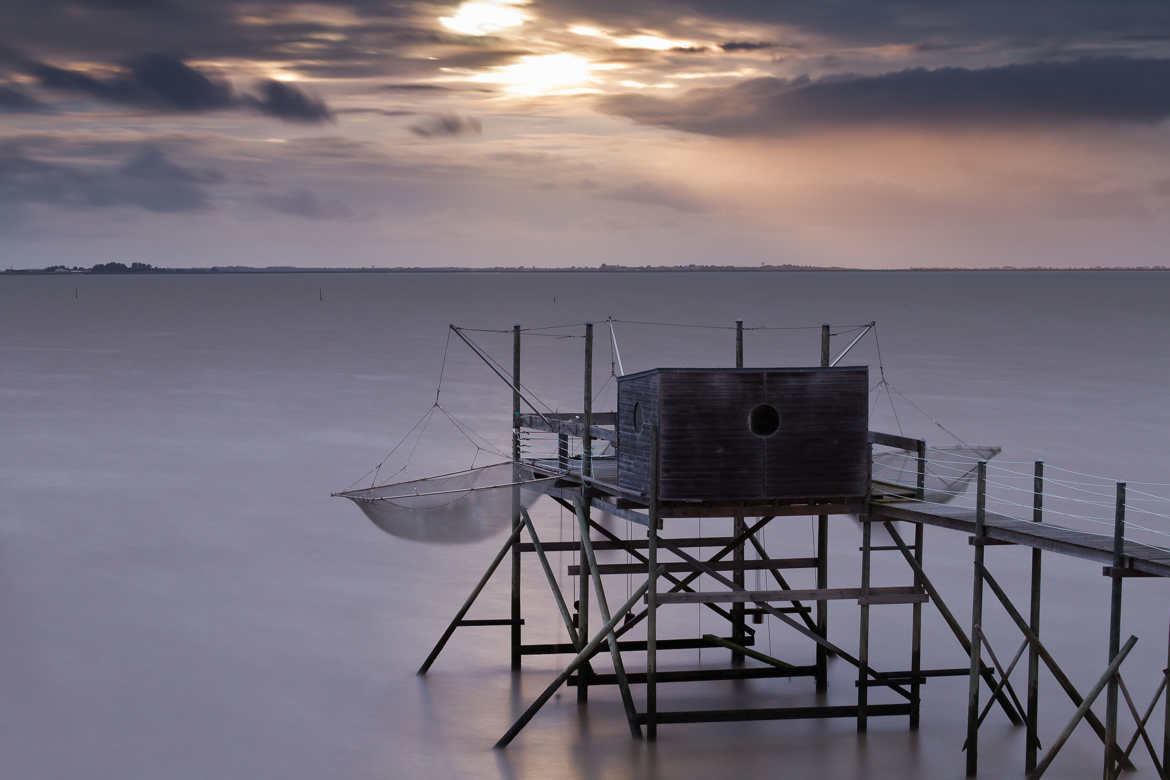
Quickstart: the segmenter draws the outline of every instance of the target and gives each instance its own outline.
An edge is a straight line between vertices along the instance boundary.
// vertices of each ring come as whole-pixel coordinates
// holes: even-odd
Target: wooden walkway
[[[1047,523],[1030,522],[991,512],[985,512],[985,534],[992,541],[1029,547],[1113,565],[1113,535],[1101,535],[1065,528]],[[870,515],[876,520],[902,521],[946,528],[974,535],[976,514],[975,509],[914,502],[873,503]],[[1127,574],[1170,577],[1170,551],[1127,540],[1124,547],[1124,568]]]

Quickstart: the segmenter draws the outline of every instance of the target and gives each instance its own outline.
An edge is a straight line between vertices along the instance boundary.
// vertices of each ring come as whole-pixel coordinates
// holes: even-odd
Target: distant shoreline
[[[238,274],[409,274],[432,273],[708,273],[733,272],[756,273],[781,272],[859,272],[870,273],[915,272],[1137,272],[1170,271],[1170,266],[1092,267],[1027,267],[1001,266],[982,268],[948,267],[910,267],[873,269],[832,266],[769,265],[765,266],[629,266],[604,265],[598,266],[548,267],[348,267],[340,268],[277,266],[270,267],[216,266],[205,268],[165,268],[155,267],[145,270],[96,270],[88,268],[5,269],[0,275],[76,276],[80,275],[113,276]]]

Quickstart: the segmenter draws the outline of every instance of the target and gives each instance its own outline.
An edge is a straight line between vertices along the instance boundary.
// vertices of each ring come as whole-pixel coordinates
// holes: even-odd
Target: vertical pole
[[[592,476],[591,440],[592,406],[593,341],[593,322],[585,322],[585,353],[583,402],[584,434],[582,438],[582,474],[587,477]],[[585,547],[585,540],[582,536],[582,544],[579,556],[579,597],[578,614],[579,622],[578,635],[584,643],[589,635],[589,567]],[[577,689],[577,698],[579,703],[585,703],[588,699],[588,684],[592,666],[586,664],[580,671]],[[582,478],[581,493],[581,507],[586,522],[582,534],[589,534],[590,505],[589,486]]]
[[[918,679],[921,668],[922,619],[923,611],[921,603],[915,603],[912,608],[911,671],[914,679],[911,685],[911,711],[909,719],[910,730],[918,730],[920,723],[921,685]],[[920,523],[915,525],[914,554],[917,565],[914,574],[914,588],[919,591],[924,587],[920,572],[924,563],[924,526]],[[925,500],[925,468],[926,444],[924,440],[918,440],[916,448],[917,468],[916,493],[919,500]]]
[[[1123,576],[1121,571],[1124,563],[1124,540],[1126,493],[1126,483],[1120,481],[1116,486],[1115,527],[1114,536],[1109,638],[1109,661],[1113,660],[1120,651],[1120,644]],[[1114,674],[1109,680],[1106,691],[1106,728],[1104,770],[1103,777],[1107,780],[1113,780],[1117,775],[1114,747],[1116,742],[1118,707],[1118,674]]]
[[[911,730],[918,730],[920,721],[921,691],[921,684],[918,678],[921,670],[922,618],[923,611],[921,603],[915,603],[913,607],[912,624],[911,673],[914,679],[911,685],[911,710],[909,724]],[[915,559],[918,565],[914,578],[914,586],[917,592],[923,588],[922,578],[918,573],[924,563],[924,525],[920,523],[915,525],[914,552]]]
[[[521,667],[521,568],[520,535],[515,534],[511,552],[511,632],[510,636],[511,658],[511,670],[518,671]],[[513,368],[512,375],[513,387],[512,410],[512,455],[514,470],[514,482],[520,458],[520,396],[518,388],[520,384],[521,346],[520,324],[513,324]],[[514,531],[520,528],[523,522],[520,511],[520,489],[518,485],[512,488],[512,527]]]
[[[869,635],[869,606],[868,601],[870,582],[870,566],[872,526],[868,512],[861,517],[862,531],[861,592],[859,642],[857,731],[862,733],[867,730],[868,671]]]
[[[733,642],[738,646],[743,646],[745,639],[745,604],[741,602],[734,602],[731,608],[732,618],[732,632]],[[734,563],[741,565],[733,571],[733,581],[736,589],[743,590],[745,585],[745,572],[742,566],[745,560],[745,547],[742,541],[735,549],[733,555]],[[743,368],[744,364],[743,341],[743,320],[736,320],[736,368]],[[742,513],[734,516],[733,536],[738,537],[742,535],[747,528]],[[745,656],[737,650],[733,650],[731,654],[732,665],[743,665]]]
[[[818,515],[817,524],[816,556],[817,560],[816,585],[818,589],[828,588],[828,515]],[[815,653],[815,683],[817,692],[825,692],[827,688],[827,672],[828,650],[822,645],[818,643]],[[821,599],[816,602],[816,622],[818,635],[827,639],[828,625],[828,600]],[[821,327],[820,364],[823,368],[830,365],[830,326],[826,323]]]
[[[1164,728],[1163,741],[1162,764],[1165,776],[1170,777],[1170,764],[1166,764],[1170,757],[1170,633],[1168,633],[1167,654],[1167,663],[1166,667],[1163,671],[1166,687],[1165,692],[1167,705],[1164,709]]]
[[[978,723],[981,668],[981,657],[983,638],[981,626],[982,612],[984,548],[986,500],[986,461],[978,461],[976,518],[974,536],[974,552],[971,643],[967,732],[966,775],[971,778],[977,774],[978,756]]]
[[[1025,766],[1026,772],[1032,772],[1037,765],[1038,725],[1038,688],[1039,654],[1035,643],[1030,643],[1028,653],[1026,720],[1026,743]],[[1039,637],[1040,625],[1041,574],[1042,554],[1040,548],[1033,548],[1031,553],[1030,628],[1034,636]],[[1034,465],[1034,485],[1033,522],[1040,523],[1043,519],[1044,466],[1043,461],[1036,461]]]
[[[656,685],[656,658],[657,560],[657,551],[659,516],[659,448],[657,427],[650,431],[651,445],[649,475],[648,539],[647,562],[649,582],[646,596],[647,604],[646,719],[647,732],[646,736],[649,741],[656,741],[657,731]]]

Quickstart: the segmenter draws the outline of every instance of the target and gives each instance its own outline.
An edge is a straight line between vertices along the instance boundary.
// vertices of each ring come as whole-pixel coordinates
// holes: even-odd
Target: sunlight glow
[[[493,68],[489,72],[477,74],[472,80],[481,82],[501,84],[507,92],[524,95],[544,95],[576,90],[584,86],[590,79],[590,72],[593,67],[588,60],[573,54],[561,53],[557,54],[527,56],[512,64]]]
[[[454,32],[466,35],[482,36],[519,26],[531,18],[528,14],[516,7],[527,3],[523,0],[470,0],[457,8],[453,16],[439,18],[440,23],[446,28]]]
[[[641,49],[659,51],[665,51],[675,48],[689,48],[694,46],[694,42],[667,39],[653,33],[645,32],[631,36],[616,36],[609,32],[589,25],[581,24],[575,24],[567,28],[569,32],[577,35],[604,39],[624,48]]]

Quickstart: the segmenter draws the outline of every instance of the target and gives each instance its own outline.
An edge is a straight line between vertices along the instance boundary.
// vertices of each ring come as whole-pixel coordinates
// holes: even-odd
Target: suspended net
[[[966,491],[976,474],[978,461],[991,459],[1001,451],[999,447],[964,445],[948,447],[930,447],[926,458],[925,473],[925,501],[935,503],[948,503]],[[872,458],[872,479],[876,482],[912,489],[917,486],[918,460],[916,453],[904,451],[888,451],[874,454]],[[932,458],[938,458],[946,464],[944,469],[931,469]]]
[[[518,490],[521,506],[527,509],[557,477],[526,479],[516,473],[511,461],[449,474],[332,494],[353,501],[374,524],[391,535],[415,541],[434,543],[469,543],[487,538],[511,527],[513,489]]]

